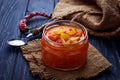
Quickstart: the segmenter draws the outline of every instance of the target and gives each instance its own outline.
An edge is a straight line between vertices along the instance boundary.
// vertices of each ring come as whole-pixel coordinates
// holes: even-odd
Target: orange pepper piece
[[[74,28],[70,29],[71,30],[67,33],[70,35],[75,35],[77,33],[76,29],[72,29]]]
[[[60,34],[65,32],[65,29],[62,29],[54,31],[55,34]]]
[[[71,38],[70,37],[69,35],[65,33],[61,33],[60,35],[65,41],[69,39],[67,38]]]

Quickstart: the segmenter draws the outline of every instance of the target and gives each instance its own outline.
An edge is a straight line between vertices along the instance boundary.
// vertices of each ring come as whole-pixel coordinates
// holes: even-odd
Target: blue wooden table
[[[19,23],[22,18],[29,13],[35,11],[39,11],[44,12],[49,15],[49,14],[53,13],[54,8],[58,0],[0,0],[0,80],[37,80],[41,79],[37,76],[33,77],[31,73],[28,65],[22,54],[20,49],[16,47],[12,47],[7,44],[7,41],[10,39],[15,38],[19,38],[19,39],[25,36],[25,34],[22,34],[19,29]],[[90,80],[120,80],[120,38],[111,40],[109,39],[104,39],[98,38],[91,36],[89,36],[89,41],[106,57],[113,65],[111,68],[103,72],[96,77],[89,79]],[[32,27],[36,26],[37,25],[39,26],[47,22],[51,21],[50,19],[43,17],[38,16],[33,18],[26,24]]]

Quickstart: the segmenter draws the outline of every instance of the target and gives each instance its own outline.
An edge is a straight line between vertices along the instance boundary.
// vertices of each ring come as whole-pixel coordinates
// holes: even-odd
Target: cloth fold
[[[88,30],[88,33],[95,36],[106,38],[112,38],[119,37],[120,35],[120,0],[60,0],[56,6],[54,10],[54,12],[52,16],[53,19],[59,17],[63,18],[61,19],[73,20],[78,22],[85,26]]]

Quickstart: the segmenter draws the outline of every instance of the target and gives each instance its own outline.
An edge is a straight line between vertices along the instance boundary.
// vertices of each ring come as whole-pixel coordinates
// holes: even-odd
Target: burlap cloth
[[[33,75],[40,75],[41,80],[75,80],[79,78],[88,78],[93,77],[97,75],[101,72],[105,70],[111,66],[111,63],[103,56],[101,54],[97,49],[90,44],[89,45],[88,55],[86,63],[83,67],[74,71],[59,71],[51,68],[45,65],[41,58],[40,40],[41,39],[38,39],[30,41],[25,45],[20,47],[23,53],[24,58],[26,59],[29,65],[31,71]]]
[[[54,12],[52,16],[53,19],[59,17],[61,17],[63,19],[71,20],[71,19],[76,21],[82,24],[88,29],[88,33],[91,35],[92,35],[105,38],[112,38],[119,37],[120,35],[120,0],[60,0],[60,1],[56,6]]]

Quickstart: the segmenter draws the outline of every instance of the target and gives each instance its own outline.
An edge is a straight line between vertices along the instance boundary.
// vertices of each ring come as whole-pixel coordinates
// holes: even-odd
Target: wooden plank
[[[20,36],[20,32],[18,26],[19,22],[21,19],[25,14],[25,13],[27,6],[28,0],[9,0],[11,1],[7,0],[0,0],[0,26],[1,24],[0,29],[0,80],[13,80],[14,72],[15,66],[17,62],[16,59],[18,54],[21,54],[17,52],[19,52],[19,49],[14,47],[12,47],[7,44],[7,40],[11,39],[12,38],[19,38]],[[19,65],[21,69],[21,70],[18,70],[18,72],[15,74],[19,75],[18,78],[20,78],[21,77],[19,71],[21,71],[23,68],[20,66],[23,64],[19,64]]]
[[[38,80],[41,78],[37,77],[39,76],[33,77],[30,71],[29,67],[27,63],[21,54],[21,52],[19,52],[16,59],[16,62],[13,74],[13,78],[11,79],[16,80]],[[34,0],[36,1],[32,0],[29,0],[28,6],[26,10],[26,15],[30,13],[31,12],[35,11],[39,11],[44,12],[49,15],[53,12],[55,3],[54,0]],[[37,25],[38,25],[38,26],[43,24],[49,21],[52,21],[49,19],[44,17],[38,16],[36,17],[31,18],[33,19],[29,19],[31,20],[27,22],[27,25],[31,27],[33,27]],[[46,6],[45,4],[46,2]],[[19,75],[21,76],[18,76]]]
[[[48,15],[52,14],[54,10],[54,8],[58,0],[48,0],[50,1],[46,0],[37,0],[33,1],[35,0],[30,0],[27,10],[28,12],[27,11],[28,15],[30,12],[37,11],[46,13]],[[28,23],[28,25],[30,25],[32,27],[37,26],[35,25],[39,26],[47,22],[52,21],[50,19],[43,17],[39,16],[35,16],[37,17],[34,17],[31,19],[30,20]]]
[[[108,60],[109,61],[111,62],[113,66],[109,69],[104,72],[100,75],[94,78],[96,80],[119,80],[120,78],[119,76],[120,72],[119,67],[120,69],[120,51],[119,53],[120,49],[120,46],[119,39],[113,39],[115,40],[111,39],[103,39],[90,36],[89,39],[90,42],[101,52],[103,56],[105,56]]]

